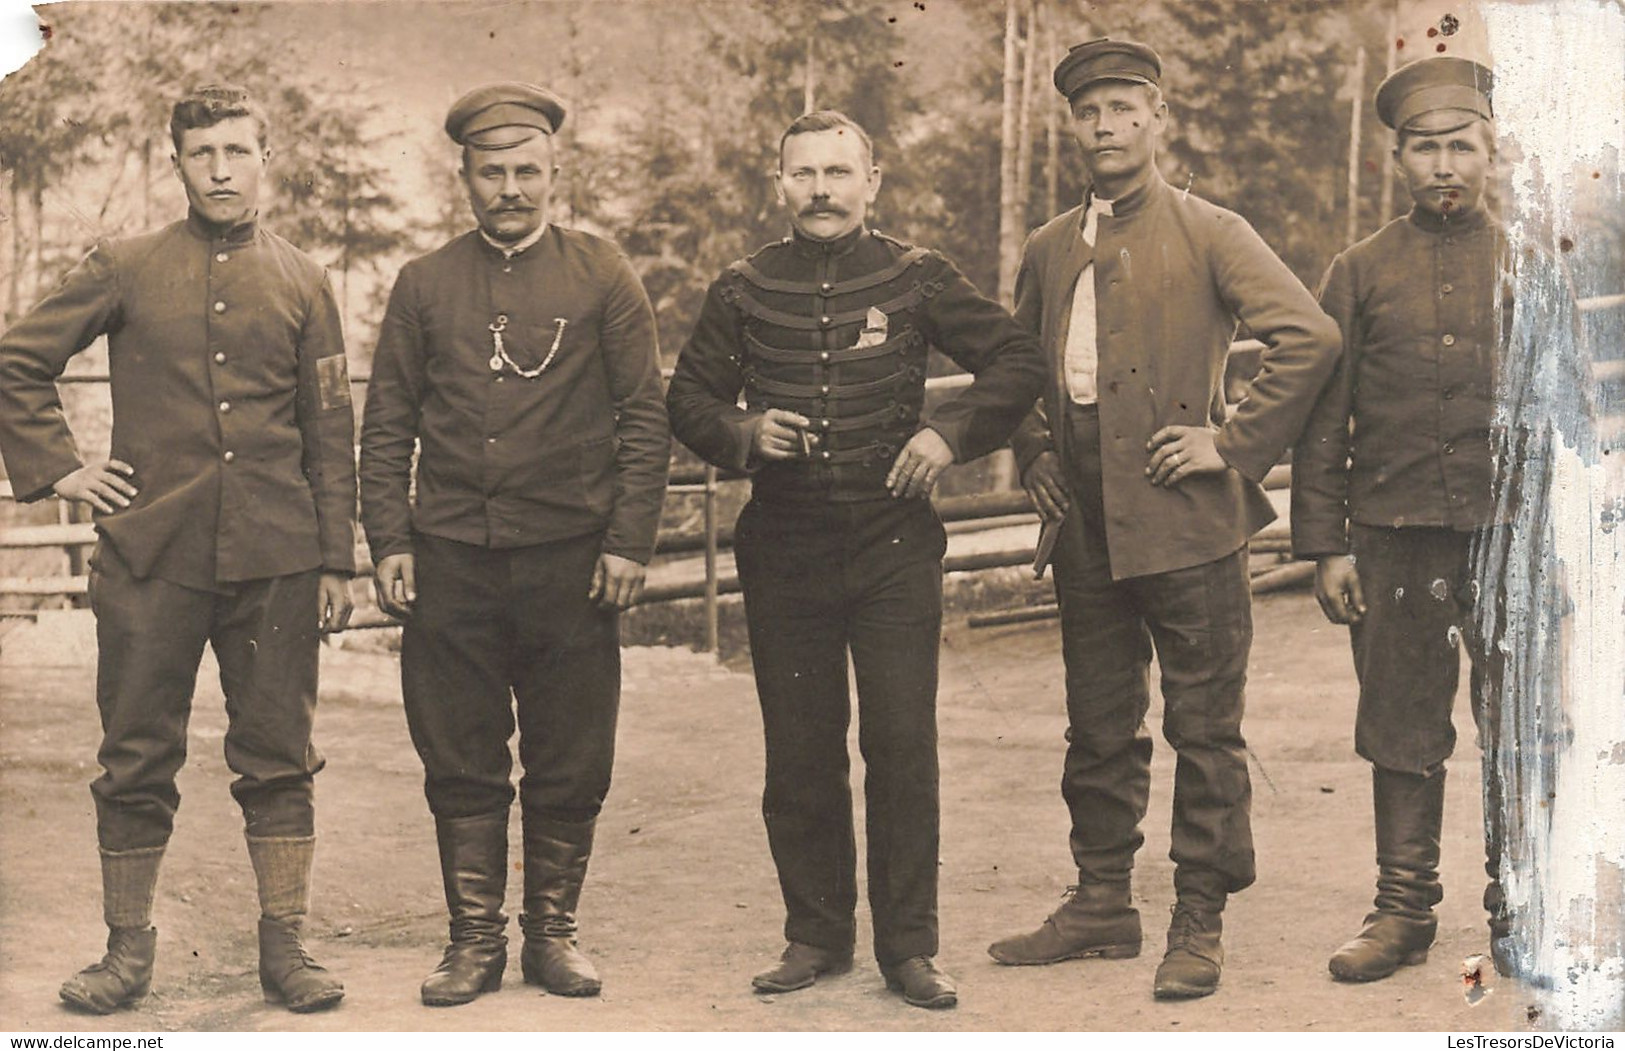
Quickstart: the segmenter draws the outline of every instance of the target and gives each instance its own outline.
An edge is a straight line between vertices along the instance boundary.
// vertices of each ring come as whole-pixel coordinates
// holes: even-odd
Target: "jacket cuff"
[[[1231,446],[1235,444],[1227,439],[1230,433],[1225,429],[1220,429],[1214,440],[1216,451],[1229,466],[1250,481],[1261,484],[1264,478],[1280,457],[1276,456],[1267,459],[1257,454],[1249,456]]]

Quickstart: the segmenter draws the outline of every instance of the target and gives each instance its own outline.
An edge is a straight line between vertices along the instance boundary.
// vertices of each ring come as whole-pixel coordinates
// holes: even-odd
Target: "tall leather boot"
[[[60,987],[59,996],[68,1006],[96,1014],[107,1014],[137,1002],[149,992],[155,956],[156,931],[150,924],[158,870],[165,850],[164,846],[126,851],[101,851],[104,920],[109,930],[107,950],[102,959],[77,973]]]
[[[1035,931],[1006,938],[991,945],[987,951],[995,961],[1007,965],[1044,965],[1071,959],[1093,957],[1116,959],[1135,957],[1141,950],[1142,934],[1139,913],[1131,904],[1129,883],[1081,883],[1067,890],[1063,903]]]
[[[470,1002],[483,993],[500,990],[507,961],[506,915],[502,912],[507,882],[508,811],[502,811],[465,818],[437,818],[437,837],[446,900],[450,914],[450,942],[438,967],[421,985],[421,999],[426,1006],[449,1006]]]
[[[249,835],[245,838],[255,873],[262,913],[258,926],[260,984],[267,1002],[284,1004],[291,1012],[308,1013],[332,1007],[344,998],[344,984],[313,960],[302,944],[302,925],[308,910],[315,848],[315,837],[261,837]]]
[[[577,948],[575,913],[593,845],[595,822],[570,823],[527,816],[524,821],[524,900],[521,924],[525,939],[521,957],[524,982],[539,985],[554,995],[581,997],[597,996],[602,985],[593,963]]]
[[[1400,967],[1425,963],[1438,926],[1432,909],[1444,896],[1438,879],[1445,773],[1443,768],[1425,776],[1372,767],[1378,873],[1375,910],[1366,917],[1363,929],[1331,957],[1327,966],[1337,980],[1370,981],[1388,977]]]

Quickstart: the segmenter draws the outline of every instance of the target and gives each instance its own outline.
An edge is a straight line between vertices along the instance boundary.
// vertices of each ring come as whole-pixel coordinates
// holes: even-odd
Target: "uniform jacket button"
[[[218,314],[226,311],[226,304],[222,301],[216,301],[213,305],[214,312]]]

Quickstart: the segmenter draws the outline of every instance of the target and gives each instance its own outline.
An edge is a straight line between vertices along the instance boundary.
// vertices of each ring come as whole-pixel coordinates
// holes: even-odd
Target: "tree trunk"
[[[1359,175],[1361,160],[1361,141],[1364,87],[1366,67],[1366,49],[1362,46],[1357,49],[1356,62],[1351,73],[1352,91],[1352,105],[1348,167],[1348,185],[1347,218],[1345,244],[1353,244],[1359,237]]]
[[[1391,166],[1385,159],[1380,165],[1381,191],[1380,195],[1378,225],[1386,224],[1392,216],[1394,204],[1394,174]],[[1398,51],[1396,45],[1399,29],[1399,0],[1395,0],[1389,11],[1386,74],[1391,74],[1397,69]]]
[[[1020,101],[1018,117],[1016,195],[1013,207],[1020,239],[1024,241],[1027,228],[1031,188],[1033,133],[1031,114],[1035,67],[1038,61],[1036,23],[1037,14],[1035,0],[1022,0],[1026,10],[1026,32],[1022,42],[1022,76]]]
[[[1046,145],[1045,176],[1045,205],[1044,216],[1046,220],[1059,213],[1059,128],[1062,102],[1058,94],[1051,97],[1046,91],[1045,120]],[[1056,64],[1055,29],[1055,13],[1048,0],[1038,0],[1042,46],[1040,52],[1047,68],[1052,68]]]
[[[1019,262],[1021,234],[1015,212],[1017,169],[1018,106],[1020,87],[1020,71],[1018,65],[1018,43],[1019,29],[1018,0],[1006,0],[1006,17],[1004,45],[1003,97],[1000,143],[1000,203],[998,293],[1001,302],[1008,308],[1014,304],[1014,284]]]
[[[803,92],[804,96],[803,113],[812,112],[816,107],[816,85],[815,42],[814,27],[809,27],[806,40],[805,55]]]

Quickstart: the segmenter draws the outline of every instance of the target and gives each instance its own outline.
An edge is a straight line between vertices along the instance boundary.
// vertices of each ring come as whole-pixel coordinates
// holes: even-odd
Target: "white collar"
[[[518,242],[512,243],[499,242],[488,235],[483,228],[479,228],[479,234],[489,245],[502,253],[505,259],[511,259],[536,244],[548,230],[549,224],[544,221],[538,228]]]

